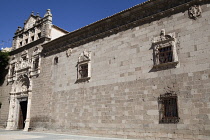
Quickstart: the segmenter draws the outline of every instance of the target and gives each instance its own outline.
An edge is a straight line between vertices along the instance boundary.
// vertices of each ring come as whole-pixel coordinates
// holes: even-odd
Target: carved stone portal
[[[193,5],[195,6],[191,6],[189,9],[188,13],[190,18],[195,19],[197,19],[200,15],[201,17],[201,13],[202,13],[200,5]]]
[[[20,129],[24,129],[24,131],[28,131],[30,120],[30,116],[31,98],[31,84],[30,80],[28,76],[24,74],[25,75],[20,75],[17,80],[13,83],[11,92],[10,93],[10,100],[9,113],[6,130],[13,130]]]

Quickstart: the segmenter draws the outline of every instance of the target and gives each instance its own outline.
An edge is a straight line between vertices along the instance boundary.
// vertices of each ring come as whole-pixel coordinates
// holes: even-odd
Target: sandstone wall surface
[[[210,45],[210,5],[201,5],[203,15],[195,20],[188,17],[188,9],[184,12],[169,16],[164,18],[126,31],[73,48],[71,56],[67,57],[65,52],[60,53],[42,58],[42,70],[40,76],[35,83],[33,94],[32,121],[32,128],[41,129],[47,129],[59,131],[65,131],[78,134],[93,135],[102,135],[128,138],[149,139],[156,139],[160,140],[171,139],[177,140],[184,139],[210,139],[210,87],[210,67],[209,63]],[[179,63],[176,68],[161,70],[153,70],[153,57],[152,40],[160,34],[161,29],[165,29],[166,34],[175,32],[177,41],[176,44]],[[173,92],[177,94],[178,98],[178,110],[180,119],[178,124],[159,124],[158,96],[168,92]],[[77,77],[77,64],[79,55],[85,50],[91,51],[91,78],[89,82],[76,83]],[[54,65],[53,59],[58,56],[58,64]]]

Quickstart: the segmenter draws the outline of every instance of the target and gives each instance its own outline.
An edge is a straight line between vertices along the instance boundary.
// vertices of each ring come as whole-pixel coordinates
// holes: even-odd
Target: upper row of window
[[[171,67],[175,67],[178,63],[178,58],[176,48],[176,42],[175,33],[165,34],[165,29],[161,30],[160,36],[154,38],[153,43],[154,62],[154,68]],[[90,74],[91,62],[90,64],[91,57],[91,53],[86,51],[82,52],[84,53],[81,53],[78,61],[77,68],[77,79],[80,80],[89,80],[91,76],[90,77],[91,72]],[[58,62],[58,57],[55,57],[54,60],[54,61],[55,66]],[[68,49],[67,54],[69,51]],[[69,56],[69,54],[66,55]]]

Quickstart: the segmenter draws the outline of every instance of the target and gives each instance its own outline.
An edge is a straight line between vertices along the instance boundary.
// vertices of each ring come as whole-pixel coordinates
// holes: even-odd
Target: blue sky
[[[73,31],[77,29],[107,17],[138,4],[139,4],[147,0],[0,0],[0,48],[10,47],[12,43],[9,43],[12,39],[17,28],[19,26],[23,27],[24,21],[28,18],[33,10],[36,15],[37,11],[42,18],[45,13],[47,8],[51,10],[53,17],[53,24],[58,26],[68,31]]]

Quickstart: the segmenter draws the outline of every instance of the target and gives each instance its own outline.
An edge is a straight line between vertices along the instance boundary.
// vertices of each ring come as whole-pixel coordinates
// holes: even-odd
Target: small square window
[[[175,94],[169,93],[167,93],[163,95],[160,95],[159,100],[159,106],[160,118],[159,122],[162,123],[178,123],[179,121],[178,111],[177,102],[177,95]]]

